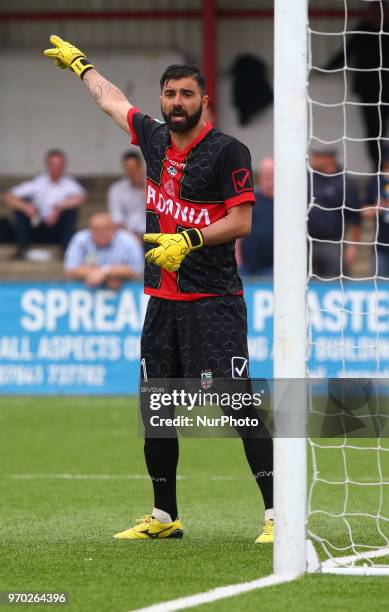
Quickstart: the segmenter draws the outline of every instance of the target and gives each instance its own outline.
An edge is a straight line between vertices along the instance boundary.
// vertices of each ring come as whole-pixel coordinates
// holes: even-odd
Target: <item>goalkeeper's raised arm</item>
[[[49,40],[54,47],[44,51],[44,56],[55,59],[55,64],[60,68],[64,69],[68,68],[78,76],[84,83],[95,101],[102,110],[112,117],[115,122],[126,132],[131,133],[127,121],[127,115],[132,106],[127,99],[121,90],[102,76],[98,72],[86,57],[84,53],[69,42],[63,41],[58,35],[52,35]]]

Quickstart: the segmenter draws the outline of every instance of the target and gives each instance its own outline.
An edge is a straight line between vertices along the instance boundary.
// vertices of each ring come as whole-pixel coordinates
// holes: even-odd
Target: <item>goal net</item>
[[[389,145],[386,128],[389,113],[389,2],[367,0],[335,0],[325,3],[327,11],[317,12],[325,5],[318,0],[311,0],[308,27],[308,207],[307,358],[309,423],[314,423],[307,440],[310,457],[308,470],[307,533],[311,554],[310,569],[336,573],[372,574],[389,573],[389,441],[388,437],[389,373]]]

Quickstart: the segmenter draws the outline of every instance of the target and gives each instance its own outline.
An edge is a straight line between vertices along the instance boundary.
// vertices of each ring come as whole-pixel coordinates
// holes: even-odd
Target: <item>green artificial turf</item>
[[[135,401],[125,398],[60,398],[1,398],[0,403],[0,591],[66,591],[70,597],[70,606],[32,606],[37,610],[61,609],[80,612],[122,612],[223,585],[252,580],[272,573],[272,548],[253,545],[260,528],[263,511],[256,485],[250,476],[239,439],[182,439],[178,490],[180,512],[186,535],[182,541],[126,542],[112,540],[112,534],[133,525],[134,519],[151,510],[151,486],[145,475],[142,441],[138,436]],[[319,575],[206,605],[204,610],[338,610],[384,610],[389,598],[389,578],[346,578]],[[327,487],[317,494],[317,505],[341,505],[339,489]],[[319,519],[318,529],[328,529],[333,542],[343,544],[348,539],[324,518]],[[322,464],[341,475],[337,454],[324,450]],[[376,538],[376,530],[363,524],[355,529],[355,538]],[[363,457],[350,460],[350,469],[359,473],[360,465],[364,467],[364,477],[368,478]],[[375,505],[359,494],[352,503]]]

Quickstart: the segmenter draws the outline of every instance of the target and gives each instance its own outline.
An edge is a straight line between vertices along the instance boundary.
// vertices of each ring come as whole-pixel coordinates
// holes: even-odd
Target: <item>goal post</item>
[[[306,156],[307,138],[307,105],[306,94],[307,72],[307,21],[308,13],[307,0],[275,0],[274,7],[274,146],[275,168],[274,247],[274,338],[275,420],[280,432],[274,437],[274,501],[275,523],[274,569],[276,575],[300,575],[306,571],[306,543],[305,528],[307,483],[306,472],[306,442],[303,424],[306,408],[304,393],[293,393],[286,407],[282,398],[282,381],[290,379],[306,379],[306,278],[307,247],[306,230],[307,196]],[[288,420],[291,416],[301,430],[301,436],[295,432],[288,434]]]
[[[363,24],[363,36],[377,37],[379,50],[377,65],[366,69],[350,64],[346,41],[359,32],[350,21],[349,0],[338,2],[344,9],[343,25],[335,32],[312,28],[308,16],[309,0],[274,0],[274,137],[275,179],[274,232],[274,508],[275,520],[274,575],[281,577],[297,577],[308,571],[350,575],[389,576],[389,441],[380,421],[388,423],[389,389],[380,393],[378,380],[389,373],[389,357],[385,337],[389,329],[389,271],[383,273],[378,264],[378,251],[389,245],[379,232],[380,218],[389,223],[389,172],[380,167],[383,142],[389,143],[384,131],[383,110],[389,100],[383,99],[382,72],[389,69],[384,63],[383,36],[389,37],[388,20],[384,20],[384,0],[380,0],[379,27],[373,22],[370,30]],[[358,412],[358,418],[375,421],[373,437],[345,429],[329,438],[307,435],[306,422],[318,415],[328,415],[317,403],[330,396],[326,383],[333,378],[338,379],[339,388],[354,375],[352,398],[366,378],[372,389],[373,406],[362,402],[365,412]],[[341,38],[345,59],[342,68],[328,69],[312,61],[312,39],[314,35],[333,41]],[[347,77],[357,72],[377,72],[380,85],[377,101],[360,102],[353,94]],[[377,137],[368,139],[349,129],[349,115],[366,106],[376,106],[380,127]],[[318,236],[308,229],[307,217],[314,207],[324,216],[339,211],[341,237]],[[349,145],[362,144],[377,140],[379,164],[374,171],[356,170],[348,153]],[[338,148],[343,155],[343,165],[330,170],[308,163],[308,146],[313,143]],[[371,249],[375,262],[370,271],[355,274],[344,266],[344,255],[349,245]],[[315,244],[338,249],[337,272],[330,275],[315,268],[313,257]],[[346,233],[346,221],[370,207],[368,218],[374,214],[375,230],[368,237],[362,232],[358,239]],[[337,98],[322,80],[312,92],[308,85],[310,74],[316,71],[321,74],[340,73],[344,92]],[[370,179],[376,183],[376,203],[364,204],[349,198],[346,186],[351,179],[362,191]],[[315,177],[320,175],[321,185],[339,176],[341,192],[331,208],[315,189]],[[315,118],[320,110],[338,110],[343,118],[342,127],[324,122],[318,130]],[[317,348],[329,356],[332,366],[313,368],[311,360]],[[336,337],[319,333],[327,314]],[[317,396],[311,379],[320,378]],[[380,192],[382,179],[386,181],[387,190]],[[363,0],[365,7],[373,6],[371,0]],[[359,322],[349,331],[353,317]],[[308,242],[310,246],[309,266],[307,260]]]

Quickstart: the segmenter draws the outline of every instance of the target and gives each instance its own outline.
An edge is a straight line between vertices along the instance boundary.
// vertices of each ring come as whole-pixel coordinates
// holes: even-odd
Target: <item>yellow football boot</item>
[[[118,533],[113,536],[114,539],[129,540],[137,540],[141,539],[148,540],[152,539],[183,538],[183,531],[181,522],[178,518],[176,521],[165,523],[160,522],[151,515],[145,515],[145,516],[137,520],[137,524],[133,527],[124,531]]]
[[[274,543],[274,521],[275,520],[271,519],[269,520],[265,520],[265,521],[262,532],[257,538],[254,543],[265,544],[270,544]]]

